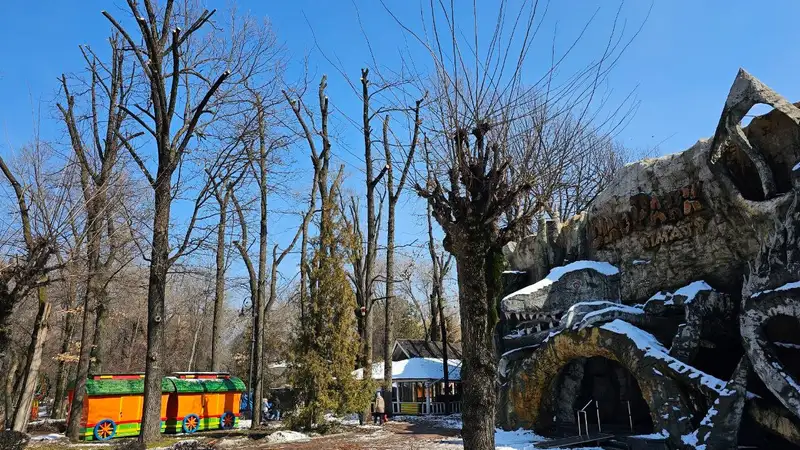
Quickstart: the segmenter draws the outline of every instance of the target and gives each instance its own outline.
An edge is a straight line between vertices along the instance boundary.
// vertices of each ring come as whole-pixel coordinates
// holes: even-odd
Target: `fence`
[[[392,402],[392,413],[395,414],[422,415],[427,415],[446,414],[446,404],[443,402]],[[450,413],[461,413],[461,401],[452,401],[450,404]]]

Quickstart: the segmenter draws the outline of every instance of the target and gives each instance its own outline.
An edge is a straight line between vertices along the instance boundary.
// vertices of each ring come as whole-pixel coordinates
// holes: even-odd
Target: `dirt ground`
[[[223,450],[278,449],[305,450],[423,450],[434,449],[438,450],[463,449],[458,431],[442,423],[393,421],[381,426],[343,426],[339,432],[324,436],[314,436],[304,440],[287,442],[269,442],[277,436],[268,437],[280,430],[275,429],[259,433],[251,433],[246,430],[222,434],[210,432],[189,436],[165,436],[164,440],[154,444],[151,449],[165,449],[181,440],[193,439]],[[98,450],[113,449],[114,445],[108,443],[72,444],[54,434],[35,434],[29,448],[35,450]],[[113,443],[121,443],[121,439]]]

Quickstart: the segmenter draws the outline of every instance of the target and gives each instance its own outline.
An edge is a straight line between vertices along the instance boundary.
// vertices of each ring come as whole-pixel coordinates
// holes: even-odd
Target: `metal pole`
[[[596,411],[598,423],[598,432],[602,432],[600,420],[599,403],[598,401],[595,401]]]
[[[580,411],[577,411],[576,415],[577,417],[578,432],[579,436],[582,436],[581,429],[581,424]]]
[[[630,401],[627,401],[627,406],[629,415],[629,419],[630,429],[632,433],[633,431],[633,427],[632,416],[631,412]]]
[[[587,414],[584,410],[584,417],[585,425],[587,436],[588,438],[589,434],[588,419],[588,412]]]

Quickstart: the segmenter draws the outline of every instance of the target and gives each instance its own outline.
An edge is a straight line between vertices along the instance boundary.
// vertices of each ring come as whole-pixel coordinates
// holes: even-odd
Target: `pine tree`
[[[359,381],[352,376],[359,352],[360,345],[356,327],[354,311],[356,305],[355,296],[345,271],[345,247],[349,232],[343,225],[339,210],[332,201],[324,202],[319,225],[319,234],[308,271],[309,299],[292,356],[290,376],[293,385],[300,394],[300,406],[290,423],[295,428],[310,428],[321,421],[325,412],[332,411],[341,414],[365,410],[371,398],[371,380]]]

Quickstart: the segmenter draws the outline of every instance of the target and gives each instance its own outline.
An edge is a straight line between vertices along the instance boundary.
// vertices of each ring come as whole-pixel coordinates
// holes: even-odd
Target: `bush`
[[[15,431],[2,431],[0,434],[0,450],[24,450],[30,441],[30,436],[24,433]]]

